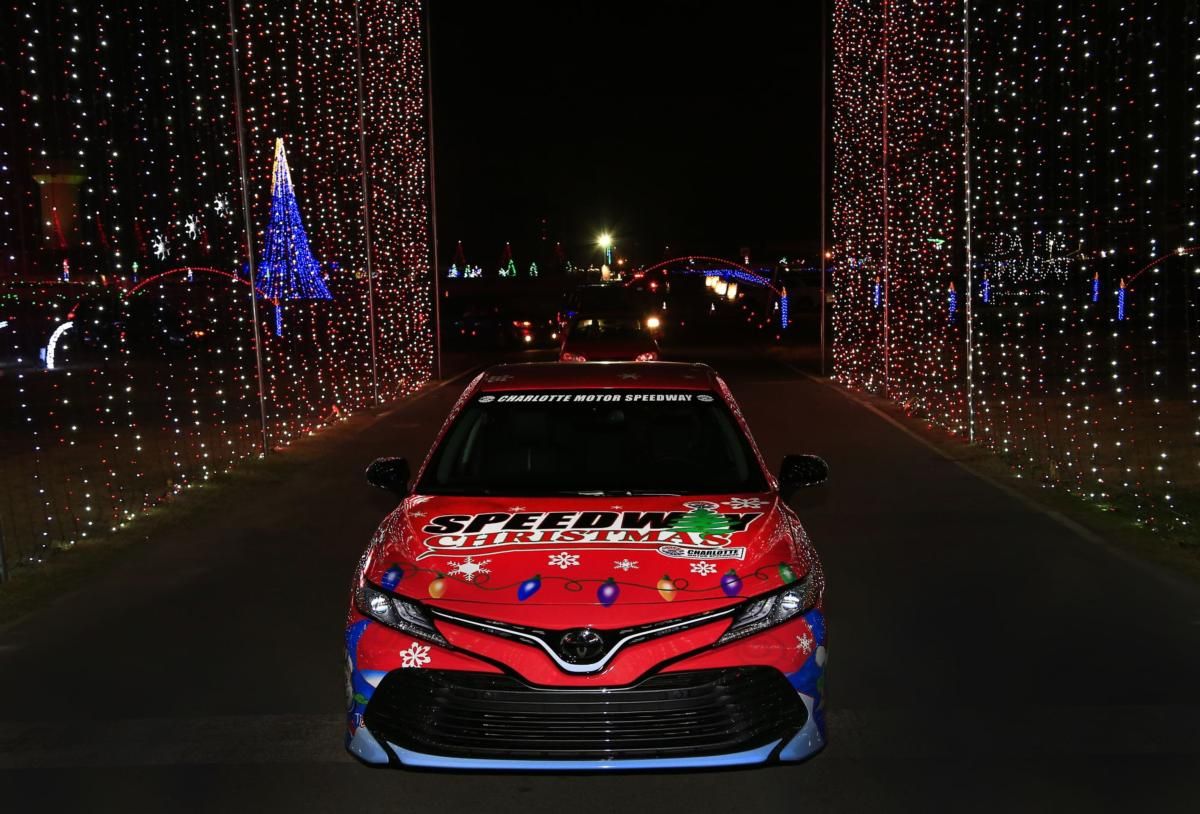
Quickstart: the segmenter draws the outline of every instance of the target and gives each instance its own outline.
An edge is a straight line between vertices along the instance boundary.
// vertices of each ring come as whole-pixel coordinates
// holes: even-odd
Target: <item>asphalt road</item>
[[[351,569],[390,500],[364,483],[361,470],[377,454],[421,456],[466,379],[434,390],[372,421],[361,418],[304,442],[314,454],[263,493],[235,495],[203,525],[175,526],[81,589],[0,634],[0,811],[179,811],[628,812],[956,810],[1195,810],[1200,796],[1200,591],[1075,534],[1042,511],[979,479],[835,389],[769,358],[749,354],[716,356],[770,461],[789,451],[826,456],[833,474],[829,485],[803,494],[797,507],[823,557],[828,575],[830,746],[804,765],[695,774],[553,775],[455,774],[366,769],[342,752],[342,628]]]

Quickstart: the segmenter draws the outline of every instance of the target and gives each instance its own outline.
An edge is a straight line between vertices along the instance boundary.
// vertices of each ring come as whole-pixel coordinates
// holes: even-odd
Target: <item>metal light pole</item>
[[[820,373],[823,377],[826,373],[826,318],[827,241],[826,222],[827,176],[827,21],[828,4],[827,0],[821,0],[821,45],[820,142],[820,267],[821,273],[820,284],[819,333]]]
[[[963,12],[963,61],[964,107],[963,118],[964,184],[964,215],[966,270],[966,376],[967,380],[966,395],[968,441],[973,443],[975,431],[973,380],[974,355],[973,350],[973,274],[971,156],[970,105],[970,2],[965,2]]]
[[[244,117],[240,85],[240,71],[238,55],[238,35],[234,0],[228,0],[236,127],[238,147],[244,224],[245,230],[252,319],[255,350],[260,411],[262,453],[266,454],[268,450],[268,438],[264,368],[262,354],[262,335],[258,317],[256,275],[256,265],[254,251],[254,234],[250,211],[248,185],[248,169],[245,139]]]
[[[440,269],[437,215],[435,155],[432,78],[431,31],[431,1],[424,6],[425,16],[426,98],[429,169],[430,209],[430,234],[432,246],[432,254],[434,290],[435,377],[441,380],[443,373],[441,338],[440,299]]]
[[[366,145],[362,53],[362,40],[359,13],[359,1],[353,3],[355,30],[355,51],[358,123],[359,131],[361,174],[363,201],[362,213],[366,254],[366,266],[368,285],[368,318],[373,406],[379,406],[379,396],[377,362],[376,335],[372,241],[370,223],[370,188],[367,149]]]

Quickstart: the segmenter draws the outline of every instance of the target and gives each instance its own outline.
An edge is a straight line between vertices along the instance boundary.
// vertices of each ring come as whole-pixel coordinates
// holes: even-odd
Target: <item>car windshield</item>
[[[561,495],[707,494],[766,491],[767,485],[749,442],[719,396],[710,393],[647,390],[627,391],[593,391],[478,393],[461,412],[434,453],[417,489],[420,494]]]
[[[571,338],[588,339],[597,339],[628,338],[642,335],[642,325],[637,319],[614,317],[616,318],[582,318],[576,321],[572,327],[570,333]]]

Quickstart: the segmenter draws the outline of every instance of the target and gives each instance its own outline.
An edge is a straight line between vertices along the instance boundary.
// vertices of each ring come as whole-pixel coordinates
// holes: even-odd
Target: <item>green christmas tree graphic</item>
[[[728,519],[722,515],[713,511],[718,505],[706,503],[691,503],[686,505],[689,509],[688,513],[676,519],[672,526],[673,531],[690,533],[702,536],[729,533],[731,529],[731,525]]]

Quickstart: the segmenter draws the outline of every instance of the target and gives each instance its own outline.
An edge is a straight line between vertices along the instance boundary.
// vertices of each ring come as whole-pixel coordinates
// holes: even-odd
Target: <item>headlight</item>
[[[742,605],[735,614],[731,625],[718,641],[718,645],[730,642],[786,622],[806,612],[815,604],[816,596],[813,577],[811,571],[805,579],[792,583],[772,593],[749,600]]]
[[[369,584],[365,584],[357,590],[355,597],[355,605],[361,613],[393,628],[447,647],[448,643],[435,628],[420,603],[387,593]]]
[[[635,361],[641,362],[652,361],[656,360],[658,356],[656,352],[646,352],[636,356]]]
[[[661,324],[660,319],[656,316],[652,316],[646,319],[646,327],[650,330],[655,330],[659,328]]]

